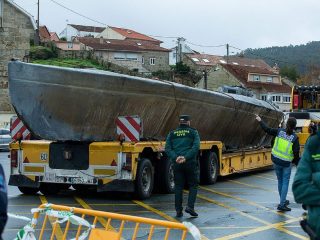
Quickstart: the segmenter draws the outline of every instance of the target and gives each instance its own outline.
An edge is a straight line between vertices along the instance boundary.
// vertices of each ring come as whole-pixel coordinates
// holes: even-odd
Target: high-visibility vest
[[[292,149],[294,137],[294,135],[287,135],[284,131],[280,131],[275,139],[273,148],[272,149],[272,155],[282,160],[291,162],[294,158],[293,149]]]

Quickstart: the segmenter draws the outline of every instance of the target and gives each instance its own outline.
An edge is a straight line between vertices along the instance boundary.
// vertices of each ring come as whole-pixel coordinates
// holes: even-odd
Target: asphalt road
[[[187,213],[180,221],[190,221],[199,228],[203,239],[231,239],[266,240],[275,239],[279,240],[296,239],[308,239],[298,224],[303,211],[300,205],[294,203],[291,188],[288,194],[288,198],[292,212],[280,213],[276,211],[278,202],[277,183],[274,171],[269,170],[246,174],[240,174],[230,177],[221,179],[214,185],[200,187],[196,205],[196,209],[199,214],[199,218],[190,218]],[[9,202],[9,212],[15,214],[32,218],[30,210],[45,202],[84,208],[91,208],[97,210],[113,212],[158,219],[175,221],[174,198],[173,194],[154,194],[150,199],[142,201],[134,200],[130,194],[113,193],[95,194],[82,194],[71,189],[54,196],[45,196],[40,193],[32,196],[22,195],[16,187],[8,186]],[[13,239],[17,233],[27,222],[15,219],[9,219],[2,239]],[[0,161],[6,172],[8,180],[10,172],[10,164],[7,152],[0,152]],[[148,239],[149,227],[143,225],[138,233],[138,239]],[[162,239],[165,234],[165,229],[155,228],[153,239]],[[124,232],[125,240],[129,237],[134,228],[134,224],[126,224]],[[178,239],[179,233],[174,231],[168,239]],[[51,225],[47,223],[45,232],[50,233]],[[112,221],[111,225],[116,229],[120,223]],[[105,223],[102,221],[98,221],[97,226]],[[186,203],[187,194],[183,202]],[[186,239],[192,239],[189,235]],[[295,168],[292,173],[292,180]]]

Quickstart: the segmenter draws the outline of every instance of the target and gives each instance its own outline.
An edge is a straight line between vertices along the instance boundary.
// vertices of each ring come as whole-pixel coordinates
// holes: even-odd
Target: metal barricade
[[[166,221],[154,219],[101,211],[50,204],[42,204],[37,209],[33,209],[33,218],[31,222],[28,226],[31,231],[34,238],[24,238],[27,239],[51,239],[71,239],[80,240],[84,239],[95,240],[106,239],[110,240],[131,239],[135,239],[144,237],[149,240],[154,239],[153,237],[157,237],[157,239],[186,239],[188,232],[191,233],[188,239],[200,239],[200,233],[198,229],[190,223],[182,223]],[[27,233],[28,229],[24,228],[22,233]],[[141,236],[141,233],[145,234]]]

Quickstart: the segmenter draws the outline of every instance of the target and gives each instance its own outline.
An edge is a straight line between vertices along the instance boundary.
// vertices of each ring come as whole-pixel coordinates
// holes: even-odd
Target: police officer
[[[2,234],[4,230],[7,220],[7,202],[8,204],[7,195],[7,187],[5,178],[4,171],[1,164],[0,165],[0,240],[2,240]]]
[[[278,181],[278,190],[280,198],[280,202],[277,208],[278,211],[291,211],[291,208],[288,208],[289,202],[286,198],[288,190],[292,164],[293,162],[296,166],[299,161],[299,153],[300,147],[298,137],[294,132],[295,127],[297,122],[294,117],[289,117],[286,124],[286,129],[280,128],[273,129],[268,127],[261,119],[257,114],[256,119],[264,131],[273,136],[275,136],[275,138],[272,150],[271,156]]]
[[[174,177],[175,187],[175,201],[176,217],[182,217],[183,215],[182,208],[183,190],[186,181],[187,182],[189,189],[188,203],[185,212],[189,213],[191,216],[196,217],[199,215],[194,211],[194,206],[196,198],[199,181],[199,171],[198,160],[197,158],[200,145],[200,140],[199,136],[198,131],[190,127],[190,116],[186,115],[181,115],[179,119],[179,127],[169,133],[166,140],[165,151],[170,160],[173,162]]]
[[[305,205],[307,209],[308,213],[307,218],[307,222],[310,227],[315,233],[318,239],[320,239],[320,131],[317,131],[314,135],[310,136],[305,145],[303,155],[297,169],[292,188],[292,189],[296,203],[301,203]]]

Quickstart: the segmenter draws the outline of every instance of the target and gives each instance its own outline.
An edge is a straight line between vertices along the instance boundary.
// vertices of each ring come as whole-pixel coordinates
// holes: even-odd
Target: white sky
[[[214,46],[228,43],[240,49],[304,44],[311,41],[320,41],[319,27],[320,23],[320,0],[314,0],[156,0],[54,0],[65,6],[88,17],[111,26],[128,28],[147,35],[183,37],[194,44]],[[40,25],[46,25],[50,31],[61,32],[67,23],[73,24],[102,26],[101,25],[79,16],[59,6],[50,0],[40,0]],[[35,17],[37,17],[37,0],[13,0]],[[200,52],[225,55],[226,47],[214,48],[199,47],[188,44],[194,49]],[[175,39],[156,38],[165,41],[164,47],[173,47]]]

